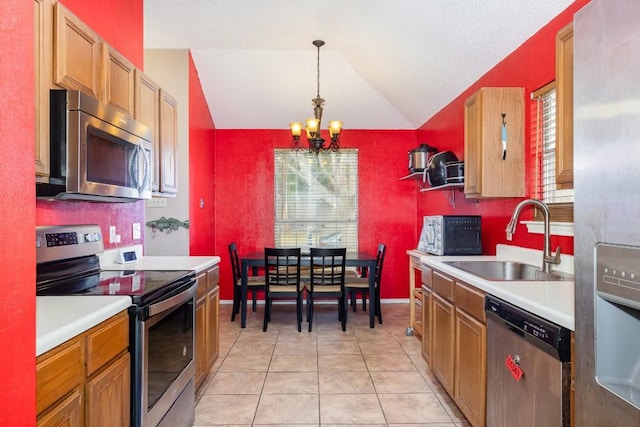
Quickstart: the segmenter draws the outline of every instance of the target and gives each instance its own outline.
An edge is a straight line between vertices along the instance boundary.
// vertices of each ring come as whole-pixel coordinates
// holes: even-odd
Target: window
[[[346,247],[348,251],[358,251],[358,149],[342,149],[337,153],[330,152],[317,155],[302,151],[295,151],[288,149],[275,149],[274,162],[275,188],[275,245],[279,247],[302,247],[302,248],[330,246]]]
[[[536,161],[532,172],[533,186],[533,197],[542,200],[550,206],[553,221],[572,222],[573,189],[558,189],[556,182],[556,95],[555,84],[551,83],[536,91],[532,95],[533,100],[532,117],[532,147],[535,151],[535,157]]]

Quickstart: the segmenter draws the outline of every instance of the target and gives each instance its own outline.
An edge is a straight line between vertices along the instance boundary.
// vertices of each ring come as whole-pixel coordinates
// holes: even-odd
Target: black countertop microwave
[[[439,215],[437,216],[425,216],[418,249],[436,255],[482,255],[481,230],[481,216],[465,216]]]
[[[134,120],[130,116],[79,91],[63,90],[50,90],[50,176],[43,182],[36,182],[36,197],[63,200],[81,200],[111,202],[128,202],[151,197],[151,177],[153,170],[151,132],[149,128]]]

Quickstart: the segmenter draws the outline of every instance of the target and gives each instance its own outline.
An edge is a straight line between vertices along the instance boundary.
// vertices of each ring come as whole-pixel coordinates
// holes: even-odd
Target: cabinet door
[[[431,328],[431,318],[432,292],[424,286],[422,289],[422,333],[421,340],[423,358],[430,364],[431,352],[431,341],[432,337]]]
[[[454,401],[469,421],[474,427],[485,426],[486,410],[486,326],[458,308],[456,308],[455,353],[455,386]]]
[[[130,390],[130,353],[126,353],[89,379],[86,384],[86,426],[130,426],[130,404],[131,399]]]
[[[454,320],[455,316],[455,310],[452,304],[444,299],[434,292],[432,295],[431,333],[433,334],[431,353],[431,368],[434,374],[438,379],[445,390],[452,396],[454,391],[454,366],[455,324]]]
[[[55,12],[54,83],[68,89],[80,90],[98,99],[100,98],[101,54],[101,42],[97,34],[60,3],[55,3]]]
[[[573,187],[573,25],[569,25],[560,30],[556,38],[556,124],[557,128],[556,137],[556,183],[559,188],[568,189]]]
[[[196,322],[195,329],[195,386],[196,390],[202,385],[207,373],[207,364],[206,343],[207,329],[206,325],[207,321],[206,304],[206,294],[197,299],[196,303],[195,322]]]
[[[103,67],[104,73],[104,93],[101,99],[105,103],[131,116],[134,114],[134,73],[135,67],[121,54],[105,43],[103,43],[103,53],[104,63]]]
[[[37,427],[79,427],[84,425],[82,417],[82,398],[80,390],[76,389],[73,392],[45,413],[41,415],[37,418]]]
[[[152,135],[152,162],[153,166],[152,187],[153,192],[159,191],[160,166],[160,145],[159,134],[160,112],[159,108],[160,104],[160,86],[156,84],[153,80],[139,70],[136,69],[134,73],[135,98],[134,107],[134,118],[150,128]]]
[[[207,363],[206,367],[208,372],[212,367],[219,355],[219,288],[217,285],[215,288],[207,293],[207,333],[206,340],[207,352],[206,350],[207,358]]]
[[[467,198],[488,198],[523,197],[525,193],[524,166],[524,89],[515,87],[496,88],[486,87],[481,89],[465,103],[465,194]],[[502,136],[503,120],[506,126],[506,151],[503,152]]]
[[[173,194],[177,193],[177,130],[177,103],[175,99],[164,90],[160,89],[160,179],[159,192]]]
[[[478,105],[483,93],[477,93],[476,95],[468,99],[465,104],[464,117],[464,161],[465,165],[464,188],[465,195],[468,197],[477,197],[481,194],[480,177],[482,172],[481,155],[481,136],[479,123],[481,119]]]
[[[35,150],[35,166],[36,176],[48,177],[50,173],[49,152],[49,113],[50,106],[49,91],[52,84],[53,66],[52,56],[53,44],[53,6],[49,0],[35,0],[34,19],[35,61],[35,135],[36,139]]]

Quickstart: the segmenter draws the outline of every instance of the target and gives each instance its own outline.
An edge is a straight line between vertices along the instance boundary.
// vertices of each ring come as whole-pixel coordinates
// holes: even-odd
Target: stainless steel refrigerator
[[[574,17],[574,130],[575,242],[576,384],[576,426],[640,426],[640,0],[592,0]]]

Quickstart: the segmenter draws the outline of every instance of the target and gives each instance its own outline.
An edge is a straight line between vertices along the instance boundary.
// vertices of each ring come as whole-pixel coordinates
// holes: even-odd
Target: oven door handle
[[[192,286],[184,291],[157,303],[153,304],[148,307],[148,315],[149,317],[157,315],[163,312],[179,306],[189,300],[193,298],[196,292],[198,282],[194,281]]]

